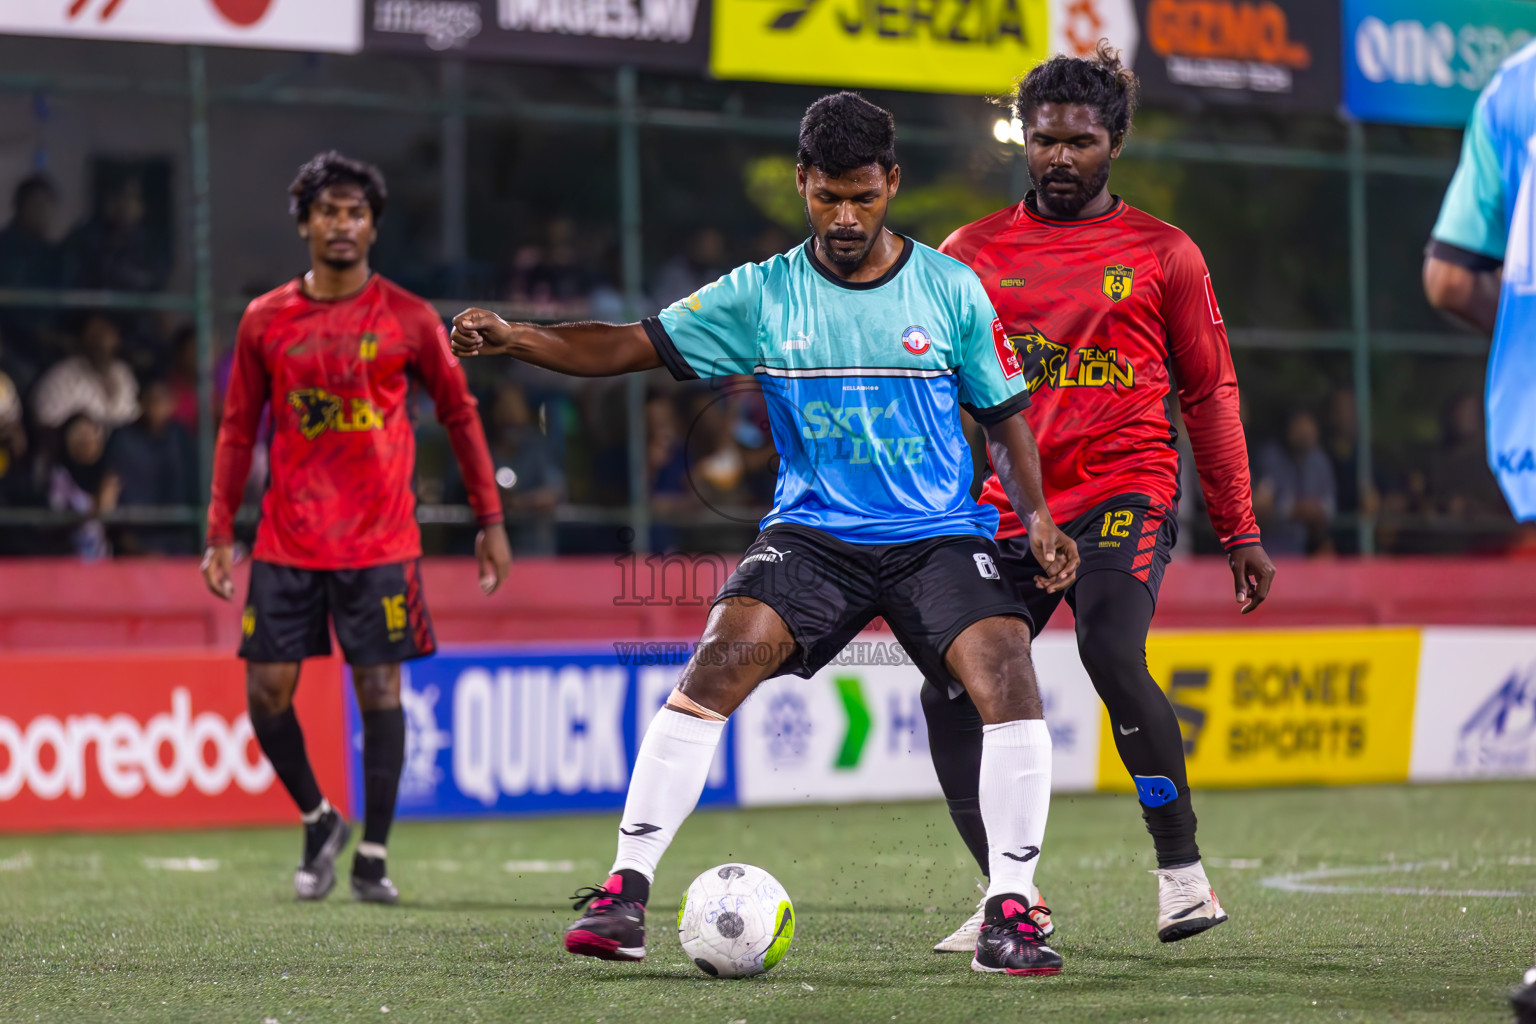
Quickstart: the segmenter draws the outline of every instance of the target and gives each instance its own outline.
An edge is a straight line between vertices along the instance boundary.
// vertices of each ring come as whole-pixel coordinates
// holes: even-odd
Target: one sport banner
[[[295,822],[295,808],[256,743],[246,711],[244,664],[228,654],[114,652],[84,655],[52,654],[0,655],[0,831],[174,828]],[[341,805],[348,791],[339,672],[334,659],[307,662],[295,703],[321,790]]]

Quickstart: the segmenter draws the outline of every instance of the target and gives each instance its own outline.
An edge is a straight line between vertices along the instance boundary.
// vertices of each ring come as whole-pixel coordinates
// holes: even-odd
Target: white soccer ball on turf
[[[788,950],[794,932],[794,912],[790,899],[781,884],[761,867],[729,862],[703,872],[690,884],[678,912],[679,937],[684,951],[699,969],[713,977],[727,978],[750,977],[772,969]]]

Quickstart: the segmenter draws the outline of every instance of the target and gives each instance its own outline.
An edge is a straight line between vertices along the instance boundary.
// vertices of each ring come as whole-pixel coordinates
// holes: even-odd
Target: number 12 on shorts
[[[1100,537],[1116,537],[1125,538],[1129,536],[1129,529],[1134,519],[1134,512],[1130,510],[1120,510],[1105,513]]]

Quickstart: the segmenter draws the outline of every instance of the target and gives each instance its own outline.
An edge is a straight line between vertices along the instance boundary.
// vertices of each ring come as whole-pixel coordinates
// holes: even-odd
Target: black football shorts
[[[855,545],[808,527],[775,524],[760,533],[716,598],[748,597],[765,603],[782,617],[797,646],[778,672],[808,677],[833,660],[874,618],[883,617],[904,649],[929,678],[949,678],[944,658],[952,641],[970,624],[990,616],[1011,616],[1028,620],[1028,612],[1001,577],[998,547],[992,539],[973,535],[957,535],[889,545]]]
[[[252,662],[293,662],[331,654],[330,623],[334,625],[346,661],[354,667],[392,663],[423,657],[436,651],[435,636],[424,600],[417,559],[403,562],[350,570],[308,570],[255,561],[252,567],[249,596],[242,617],[242,638],[238,656]]]
[[[1153,503],[1143,494],[1127,494],[1111,498],[1059,527],[1077,543],[1081,561],[1078,578],[1095,571],[1112,570],[1126,573],[1146,586],[1156,604],[1161,583],[1179,533],[1175,509]],[[1035,579],[1046,573],[1034,556],[1027,535],[1000,540],[1002,572],[1020,601],[1028,607],[1035,634],[1042,630],[1064,597],[1075,610],[1074,587],[1063,593],[1049,594],[1035,585]]]

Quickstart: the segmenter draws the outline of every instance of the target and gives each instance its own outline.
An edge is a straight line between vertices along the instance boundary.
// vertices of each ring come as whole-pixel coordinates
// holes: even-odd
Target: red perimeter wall
[[[1292,626],[1387,624],[1471,624],[1536,626],[1536,562],[1513,560],[1419,559],[1284,562],[1271,600],[1254,616],[1236,615],[1230,573],[1223,559],[1194,559],[1169,566],[1155,625],[1160,628],[1270,628]],[[441,643],[524,642],[692,637],[700,633],[705,613],[704,599],[735,560],[697,561],[696,591],[684,589],[681,564],[651,567],[643,561],[598,557],[520,561],[508,582],[490,599],[479,594],[473,562],[456,559],[430,559],[423,566],[427,597]],[[232,650],[238,641],[239,604],[218,601],[204,589],[195,559],[127,560],[85,565],[73,560],[0,560],[0,650],[148,647],[209,647]],[[238,596],[243,600],[248,567],[237,569]],[[1064,607],[1050,628],[1067,628],[1071,620]],[[665,586],[651,579],[664,569]]]

